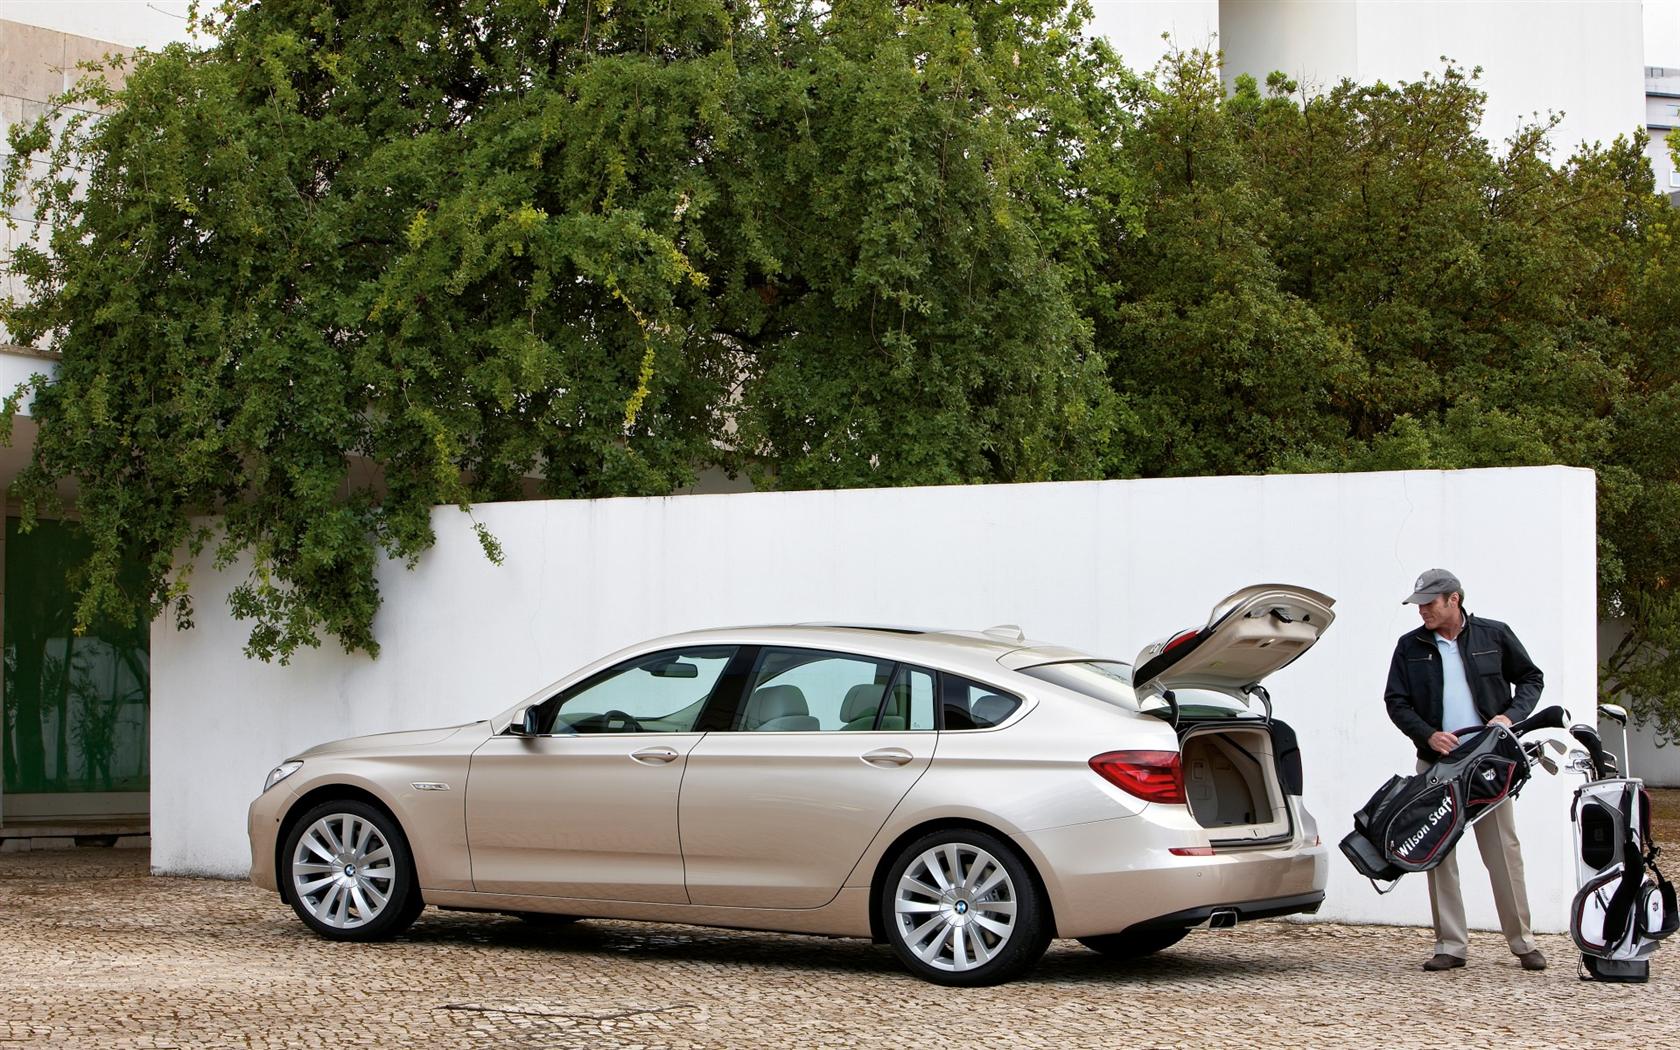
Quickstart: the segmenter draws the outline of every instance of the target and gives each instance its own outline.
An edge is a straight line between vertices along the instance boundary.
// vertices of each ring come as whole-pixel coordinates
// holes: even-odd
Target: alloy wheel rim
[[[295,895],[312,917],[331,928],[346,929],[361,927],[384,913],[395,885],[396,867],[390,844],[372,822],[357,814],[337,813],[319,818],[302,833],[292,856],[291,871]]]
[[[901,940],[922,963],[945,972],[963,972],[982,966],[997,956],[1012,936],[1016,926],[1018,896],[1011,876],[997,858],[979,847],[962,843],[946,843],[920,853],[906,869],[895,890],[894,913]]]

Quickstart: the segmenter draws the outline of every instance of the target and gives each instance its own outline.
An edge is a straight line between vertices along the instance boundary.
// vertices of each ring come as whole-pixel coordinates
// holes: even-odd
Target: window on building
[[[26,534],[15,517],[6,519],[4,570],[4,731],[0,735],[0,764],[6,796],[87,792],[143,792],[148,789],[149,625],[97,621],[85,633],[75,633],[74,597],[67,575],[92,549],[76,522],[41,520]],[[125,567],[118,582],[131,594],[143,591],[144,568],[134,563]]]

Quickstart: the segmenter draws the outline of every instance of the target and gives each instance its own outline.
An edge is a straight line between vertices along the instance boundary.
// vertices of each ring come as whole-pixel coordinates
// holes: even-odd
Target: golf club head
[[[1595,777],[1596,772],[1591,759],[1587,752],[1582,750],[1575,750],[1569,753],[1567,761],[1567,768],[1572,772],[1580,773],[1589,778]]]
[[[1557,762],[1543,751],[1535,757],[1539,765],[1546,770],[1548,774],[1555,775],[1560,771]]]
[[[1604,750],[1600,736],[1593,727],[1583,724],[1577,724],[1569,727],[1569,732],[1585,749],[1587,760],[1594,772],[1588,775],[1603,778],[1613,775],[1607,767],[1613,767],[1611,760]]]
[[[1567,745],[1561,740],[1555,738],[1551,738],[1544,741],[1545,745],[1550,747],[1559,755],[1565,755],[1569,750]]]
[[[1622,726],[1626,726],[1628,719],[1628,713],[1624,707],[1614,704],[1600,704],[1597,711],[1601,716],[1606,717]]]

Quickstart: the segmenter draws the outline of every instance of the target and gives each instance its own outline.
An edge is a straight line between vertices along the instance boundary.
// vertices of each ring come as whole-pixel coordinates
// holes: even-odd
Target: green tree
[[[1129,435],[1118,464],[1160,474],[1483,467],[1558,463],[1593,468],[1598,476],[1600,612],[1628,629],[1607,663],[1601,689],[1672,734],[1680,725],[1680,610],[1671,582],[1680,578],[1680,447],[1674,441],[1680,290],[1673,261],[1677,213],[1655,195],[1639,135],[1581,149],[1559,163],[1551,159],[1552,120],[1522,128],[1497,150],[1479,135],[1484,99],[1473,72],[1456,67],[1400,85],[1343,83],[1313,95],[1275,74],[1264,89],[1245,77],[1227,97],[1210,55],[1192,51],[1169,55],[1143,104],[1129,155],[1155,182],[1143,214],[1144,241],[1117,254],[1130,293],[1107,336],[1116,385],[1134,399],[1154,395],[1160,414],[1141,435]]]
[[[253,564],[231,607],[253,623],[249,652],[282,659],[325,635],[371,653],[380,556],[413,562],[434,540],[432,506],[534,495],[577,497],[672,492],[708,462],[759,464],[774,485],[848,485],[1090,476],[1098,472],[1113,401],[1075,296],[1102,283],[1092,262],[1107,231],[1129,222],[1126,184],[1114,153],[1118,67],[1108,49],[1081,41],[1082,11],[1045,0],[946,3],[638,0],[607,6],[558,0],[265,0],[224,6],[213,46],[139,56],[119,89],[93,78],[60,100],[103,115],[13,129],[6,203],[30,202],[53,226],[49,249],[16,253],[31,296],[3,314],[16,338],[60,351],[58,379],[33,389],[40,437],[15,490],[28,523],[74,478],[92,553],[78,571],[78,620],[148,618],[169,604],[191,622],[182,550]],[[134,556],[148,567],[140,590],[121,586],[117,567]],[[196,515],[219,515],[215,535]]]
[[[960,483],[1097,476],[1113,401],[1078,304],[1090,287],[1105,232],[1130,221],[1129,187],[1115,149],[1122,115],[1115,89],[1126,77],[1106,45],[1081,40],[1083,9],[1054,2],[903,4],[888,0],[853,0],[814,20],[790,21],[760,42],[777,60],[752,61],[751,169],[732,188],[752,251],[719,260],[728,294],[719,334],[742,354],[744,382],[738,416],[740,447],[761,458],[760,481],[784,487]]]
[[[1308,301],[1289,289],[1278,256],[1285,221],[1284,204],[1254,173],[1240,105],[1226,101],[1215,54],[1193,50],[1173,53],[1162,64],[1155,84],[1142,86],[1131,101],[1140,116],[1124,137],[1125,155],[1141,182],[1143,214],[1137,235],[1116,242],[1111,265],[1121,293],[1115,305],[1095,304],[1100,344],[1109,358],[1112,382],[1129,407],[1129,427],[1111,452],[1110,474],[1156,476],[1267,472],[1318,454],[1341,439],[1344,425],[1332,408],[1332,391],[1345,384],[1355,361],[1345,333],[1323,322]]]

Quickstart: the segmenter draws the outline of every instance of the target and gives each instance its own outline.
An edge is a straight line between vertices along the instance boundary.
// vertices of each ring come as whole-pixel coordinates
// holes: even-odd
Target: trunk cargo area
[[[1201,726],[1188,729],[1181,739],[1181,757],[1187,803],[1198,823],[1208,829],[1213,845],[1263,845],[1286,840],[1294,834],[1288,806],[1278,780],[1272,736],[1264,726],[1223,727]]]

